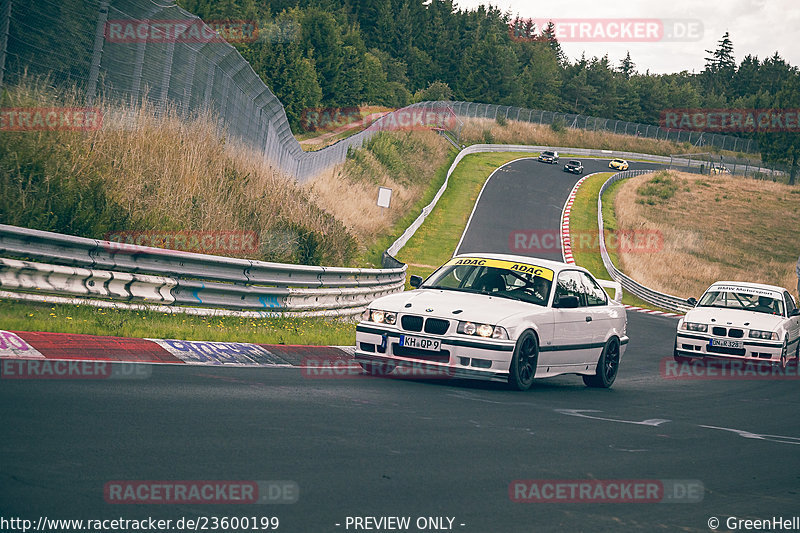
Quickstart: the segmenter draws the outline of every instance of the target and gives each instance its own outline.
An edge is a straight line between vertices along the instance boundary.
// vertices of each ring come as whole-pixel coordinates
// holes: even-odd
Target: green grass
[[[448,186],[435,208],[418,231],[400,252],[398,259],[409,264],[408,273],[426,277],[451,257],[459,241],[482,186],[492,172],[507,162],[524,157],[538,155],[531,153],[520,153],[498,152],[497,153],[473,154],[466,156],[459,164],[451,176]]]
[[[0,329],[16,331],[38,331],[117,336],[123,337],[261,343],[265,344],[352,345],[355,334],[355,322],[346,319],[300,318],[273,318],[203,317],[181,314],[166,314],[153,311],[139,311],[106,309],[85,305],[59,305],[5,300],[0,300]]]
[[[597,200],[600,188],[614,172],[603,172],[586,179],[578,190],[570,215],[570,232],[574,243],[576,235],[586,234],[594,236],[598,234],[597,213]],[[612,279],[604,265],[600,253],[599,247],[592,247],[577,246],[573,243],[573,257],[576,263],[590,271],[597,278],[607,280]],[[617,230],[617,223],[613,211],[613,204],[614,196],[623,182],[619,181],[608,188],[604,196],[603,209],[604,226],[606,230]],[[663,310],[652,305],[625,291],[622,302],[629,305],[652,309]],[[609,255],[614,265],[619,265],[619,258],[614,250],[609,250]]]

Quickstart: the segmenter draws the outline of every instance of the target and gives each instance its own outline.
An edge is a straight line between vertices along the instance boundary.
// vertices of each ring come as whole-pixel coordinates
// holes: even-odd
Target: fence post
[[[162,112],[166,110],[167,106],[170,82],[172,75],[172,68],[175,45],[175,40],[171,38],[167,44],[167,52],[162,75],[160,100],[158,104]]]
[[[7,52],[7,45],[10,28],[10,23],[12,4],[12,0],[4,0],[2,7],[2,14],[0,14],[0,93],[2,92]]]
[[[91,106],[95,99],[101,61],[102,57],[106,23],[107,23],[109,0],[102,0],[99,7],[97,24],[95,30],[95,37],[91,64],[88,79],[86,94],[86,101],[87,105]]]

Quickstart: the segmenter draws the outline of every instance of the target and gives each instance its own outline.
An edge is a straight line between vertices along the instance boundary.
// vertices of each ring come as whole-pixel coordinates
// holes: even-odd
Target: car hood
[[[514,315],[522,313],[528,314],[547,313],[549,308],[501,297],[437,289],[417,289],[387,296],[375,300],[369,307],[374,309],[378,309],[406,314],[416,314],[424,316],[432,316],[497,325],[503,320]],[[453,313],[460,310],[460,313]]]
[[[694,308],[687,313],[684,320],[688,322],[696,322],[727,327],[737,327],[747,329],[755,329],[769,331],[775,331],[784,319],[780,316],[743,310],[715,308],[707,307],[709,308]]]

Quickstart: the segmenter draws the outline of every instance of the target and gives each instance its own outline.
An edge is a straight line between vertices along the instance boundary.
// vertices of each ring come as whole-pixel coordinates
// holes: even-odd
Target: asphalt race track
[[[727,517],[762,519],[800,517],[800,428],[797,419],[800,398],[797,379],[667,379],[676,320],[629,312],[630,343],[612,390],[587,389],[578,376],[566,376],[538,381],[528,393],[512,392],[499,384],[358,376],[319,378],[297,368],[248,368],[152,365],[147,379],[115,380],[0,380],[0,517],[76,519],[124,518],[277,517],[284,532],[409,531],[520,532],[559,531],[709,531],[709,518],[718,517],[724,532]],[[536,161],[520,161],[495,174],[483,193],[460,251],[508,251],[508,231],[556,227],[564,199],[578,178]],[[104,486],[113,480],[291,480],[300,487],[298,502],[279,505],[133,505],[105,503]],[[508,489],[514,480],[688,480],[672,487],[704,486],[701,503],[672,503],[686,495],[677,490],[662,495],[667,503],[518,503],[511,500]],[[347,517],[411,517],[408,529],[355,528]],[[448,517],[431,527],[417,528],[419,517]],[[605,164],[588,160],[587,173],[603,169]]]

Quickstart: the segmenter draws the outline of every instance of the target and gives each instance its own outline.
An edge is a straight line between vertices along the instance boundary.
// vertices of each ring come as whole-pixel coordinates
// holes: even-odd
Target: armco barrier
[[[361,269],[280,264],[109,242],[0,224],[0,253],[7,258],[0,258],[0,287],[6,291],[21,291],[37,295],[76,296],[87,299],[97,298],[119,302],[144,302],[161,306],[197,306],[216,315],[215,309],[250,311],[272,314],[283,313],[338,315],[354,315],[375,298],[404,289],[406,266],[390,269]]]
[[[692,308],[684,299],[656,291],[640,284],[617,269],[611,260],[608,253],[604,237],[604,227],[602,201],[603,195],[607,188],[617,181],[631,177],[654,172],[650,170],[635,170],[616,173],[603,184],[598,195],[598,231],[601,257],[605,267],[612,279],[620,283],[624,289],[653,305],[674,311],[686,312]]]

